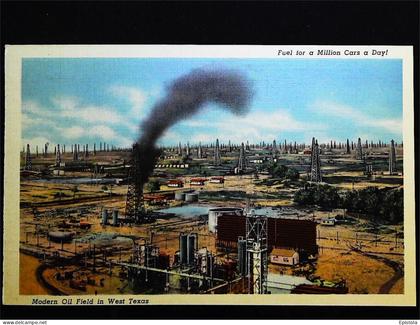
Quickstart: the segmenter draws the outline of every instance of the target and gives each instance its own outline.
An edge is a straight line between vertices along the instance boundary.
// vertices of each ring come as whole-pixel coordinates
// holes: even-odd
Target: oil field
[[[195,294],[404,294],[404,187],[401,85],[401,61],[395,60],[228,59],[140,58],[37,59],[30,58],[23,60],[21,153],[20,160],[20,295]]]
[[[44,294],[63,295],[104,294],[346,294],[403,293],[404,256],[402,143],[356,139],[352,141],[320,143],[314,138],[309,145],[288,140],[256,143],[223,143],[216,139],[211,143],[180,143],[176,146],[160,147],[146,178],[140,166],[145,166],[139,143],[130,148],[121,148],[105,143],[55,145],[52,149],[47,144],[42,148],[25,145],[21,152],[20,212],[20,293],[29,295]]]

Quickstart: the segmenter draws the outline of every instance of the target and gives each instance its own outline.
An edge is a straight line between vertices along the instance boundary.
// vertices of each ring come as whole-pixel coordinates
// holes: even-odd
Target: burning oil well
[[[156,145],[159,138],[163,135],[165,131],[178,122],[188,118],[196,113],[208,103],[216,103],[236,114],[244,114],[252,97],[252,92],[250,82],[238,72],[230,70],[207,70],[197,69],[173,81],[167,89],[166,96],[157,103],[141,126],[142,133],[136,144],[133,146],[130,171],[128,179],[129,185],[126,206],[126,217],[130,222],[141,223],[149,221],[143,206],[143,186],[148,180],[153,171],[154,167],[161,152]]]

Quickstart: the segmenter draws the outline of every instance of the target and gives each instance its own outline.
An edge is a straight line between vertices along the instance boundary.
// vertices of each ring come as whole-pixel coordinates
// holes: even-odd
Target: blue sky
[[[49,141],[51,144],[92,143],[102,141],[119,146],[128,146],[135,140],[140,132],[139,125],[157,101],[165,96],[166,87],[171,81],[196,68],[213,69],[225,68],[239,70],[252,82],[254,94],[248,114],[240,117],[233,115],[219,106],[208,105],[196,115],[170,128],[160,140],[160,144],[211,142],[218,138],[225,143],[230,140],[236,143],[284,140],[310,143],[310,139],[314,136],[322,142],[360,138],[375,141],[402,141],[402,60],[278,59],[151,59],[141,58],[101,59],[74,59],[24,59],[22,65],[22,142],[37,146]]]

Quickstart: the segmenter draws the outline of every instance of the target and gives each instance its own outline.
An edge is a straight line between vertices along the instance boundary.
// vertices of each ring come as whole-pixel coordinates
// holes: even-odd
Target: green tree
[[[286,170],[285,177],[288,179],[294,181],[294,180],[298,180],[300,175],[299,174],[298,170],[297,170],[294,168],[289,168]]]
[[[151,179],[146,185],[146,190],[150,192],[155,192],[160,190],[160,184],[159,180],[155,179]]]

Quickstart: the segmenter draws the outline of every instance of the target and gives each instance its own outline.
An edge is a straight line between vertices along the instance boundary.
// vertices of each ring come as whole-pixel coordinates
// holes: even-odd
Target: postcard
[[[304,46],[84,45],[6,46],[6,73],[4,211],[4,278],[3,299],[6,304],[33,305],[149,305],[186,304],[415,306],[416,302],[413,64],[412,46]]]

